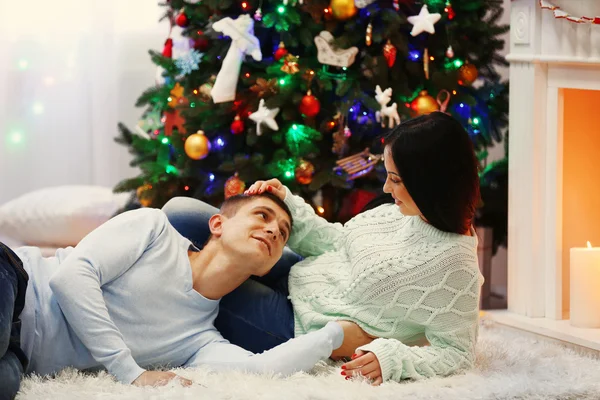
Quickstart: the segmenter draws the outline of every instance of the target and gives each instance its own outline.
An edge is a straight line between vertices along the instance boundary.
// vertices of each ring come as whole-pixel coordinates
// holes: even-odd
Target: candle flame
[[[592,248],[592,246],[590,242],[591,241],[587,241],[587,246],[588,248]]]

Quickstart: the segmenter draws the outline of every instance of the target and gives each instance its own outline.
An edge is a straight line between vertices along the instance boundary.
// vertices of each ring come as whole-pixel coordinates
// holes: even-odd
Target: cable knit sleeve
[[[306,203],[302,197],[293,195],[286,186],[286,196],[284,201],[291,211],[293,220],[293,226],[288,245],[293,250],[304,257],[320,255],[328,251],[335,250],[340,244],[343,233],[343,225],[339,223],[331,223],[321,217],[317,216],[312,207]]]
[[[426,336],[432,346],[421,347],[415,346],[410,347],[395,339],[377,339],[365,346],[359,347],[360,350],[372,352],[376,355],[381,367],[383,381],[390,380],[399,381],[403,379],[417,379],[425,377],[444,376],[452,374],[463,369],[473,368],[474,362],[474,353],[477,325],[475,322],[474,326],[468,327],[452,332],[437,332],[431,329],[426,330]],[[458,340],[459,336],[462,340]]]

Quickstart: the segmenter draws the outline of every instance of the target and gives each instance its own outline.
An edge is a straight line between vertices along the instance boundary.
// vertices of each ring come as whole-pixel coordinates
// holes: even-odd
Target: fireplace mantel
[[[509,146],[508,305],[508,311],[488,313],[491,317],[503,323],[600,350],[600,330],[571,329],[564,306],[563,257],[563,125],[564,94],[567,89],[600,90],[600,25],[575,23],[564,19],[556,19],[551,11],[541,9],[538,0],[514,0],[511,9],[510,54],[506,57],[510,63]],[[557,5],[561,5],[583,15],[600,15],[600,0],[552,0]],[[600,126],[600,110],[596,116],[598,124],[590,127],[593,131]]]

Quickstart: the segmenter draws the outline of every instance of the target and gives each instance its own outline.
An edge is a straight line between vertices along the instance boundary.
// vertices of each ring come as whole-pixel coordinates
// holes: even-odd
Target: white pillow
[[[126,204],[129,194],[114,194],[111,188],[92,186],[76,185],[78,186],[62,186],[45,188],[25,194],[0,206],[0,236],[6,236],[28,245],[64,247],[76,245],[85,235],[111,218],[118,210]]]

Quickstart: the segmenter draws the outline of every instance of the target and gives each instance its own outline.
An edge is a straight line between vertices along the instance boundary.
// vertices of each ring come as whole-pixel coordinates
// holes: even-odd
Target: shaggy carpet
[[[285,379],[273,376],[251,375],[236,372],[214,373],[204,369],[175,371],[196,383],[191,387],[185,388],[175,384],[159,388],[139,388],[117,383],[106,373],[86,375],[73,370],[65,370],[53,379],[45,379],[35,376],[25,379],[17,399],[175,399],[353,399],[361,400],[380,399],[517,399],[525,400],[542,399],[600,399],[600,360],[594,355],[584,355],[553,342],[508,329],[488,321],[482,323],[478,345],[476,368],[463,374],[447,377],[400,383],[390,382],[374,388],[362,379],[347,381],[340,375],[339,363],[335,365],[319,364],[310,374],[299,373]]]

